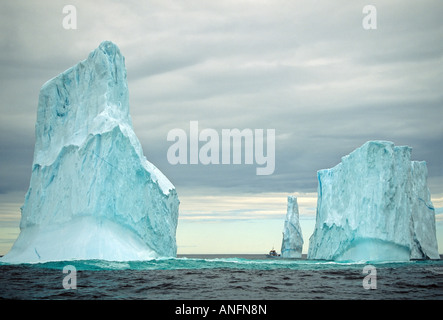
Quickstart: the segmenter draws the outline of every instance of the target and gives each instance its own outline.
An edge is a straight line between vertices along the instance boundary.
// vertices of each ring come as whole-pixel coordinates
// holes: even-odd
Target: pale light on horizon
[[[309,244],[309,238],[314,230],[317,193],[263,193],[265,194],[193,196],[185,195],[179,197],[181,201],[177,234],[178,254],[265,254],[274,246],[276,250],[280,251],[288,195],[297,195],[300,217],[300,223],[304,240],[303,253],[307,253]],[[4,255],[9,251],[20,232],[19,226],[20,220],[20,208],[23,203],[18,201],[22,195],[17,194],[15,202],[7,202],[0,197],[0,255]],[[443,249],[443,195],[433,195],[432,200],[436,209],[436,226],[438,246],[440,254]]]

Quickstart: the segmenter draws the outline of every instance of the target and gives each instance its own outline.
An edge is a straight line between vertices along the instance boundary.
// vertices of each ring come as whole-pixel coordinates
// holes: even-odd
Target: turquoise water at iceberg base
[[[443,299],[443,260],[431,260],[403,262],[353,263],[295,259],[267,258],[263,255],[180,255],[176,258],[146,261],[116,262],[97,260],[68,261],[13,265],[0,263],[0,298],[5,299],[135,299],[178,300],[187,299],[200,300],[235,299],[242,300],[249,299],[253,300],[334,299]],[[73,275],[72,271],[63,272],[63,268],[69,265],[75,267],[76,289],[64,289],[63,280]],[[369,273],[363,270],[366,265],[373,265],[375,272],[371,281]],[[371,283],[373,288],[367,289]]]

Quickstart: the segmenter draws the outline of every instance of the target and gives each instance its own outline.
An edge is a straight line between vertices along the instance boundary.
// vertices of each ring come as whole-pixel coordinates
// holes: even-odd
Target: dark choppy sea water
[[[322,261],[282,259],[270,259],[260,255],[186,255],[173,259],[133,262],[112,262],[96,260],[57,262],[14,265],[0,264],[0,299],[108,299],[201,300],[236,299],[245,300],[347,299],[443,299],[443,260],[421,261],[413,261],[405,263],[394,263],[390,262],[371,264],[375,269],[374,278],[369,282],[367,277],[369,273],[363,273],[363,268],[369,264],[341,263]],[[63,268],[67,265],[73,265],[76,271],[76,289],[64,289],[63,279],[75,273],[63,273]],[[365,289],[364,282],[377,286],[373,289]]]

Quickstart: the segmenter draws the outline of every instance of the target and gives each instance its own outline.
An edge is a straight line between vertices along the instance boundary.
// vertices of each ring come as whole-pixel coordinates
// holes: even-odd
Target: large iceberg
[[[176,232],[179,202],[174,186],[159,170],[144,157],[141,145],[133,130],[129,109],[129,99],[124,58],[115,44],[106,40],[83,61],[42,85],[39,97],[36,127],[36,139],[30,186],[23,205],[20,226],[21,231],[11,250],[1,260],[14,263],[80,259],[137,260],[176,256]]]
[[[370,141],[341,159],[341,163],[333,168],[318,171],[318,197],[315,229],[310,239],[308,255],[308,259],[321,259],[343,261],[378,261],[382,260],[407,261],[411,259],[439,259],[436,236],[435,213],[427,183],[427,168],[425,162],[411,161],[411,148],[407,146],[394,146],[393,142],[379,141]]]
[[[300,227],[299,218],[299,213],[297,199],[295,196],[288,196],[287,203],[287,212],[284,224],[284,228],[281,249],[281,256],[284,258],[301,258],[302,254],[303,242],[302,232]]]

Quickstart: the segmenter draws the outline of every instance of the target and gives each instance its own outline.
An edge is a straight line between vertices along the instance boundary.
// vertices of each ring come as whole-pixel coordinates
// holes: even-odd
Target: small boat
[[[271,258],[279,258],[280,256],[281,255],[277,253],[274,249],[273,247],[272,250],[270,250],[269,254],[266,254],[266,257]]]

